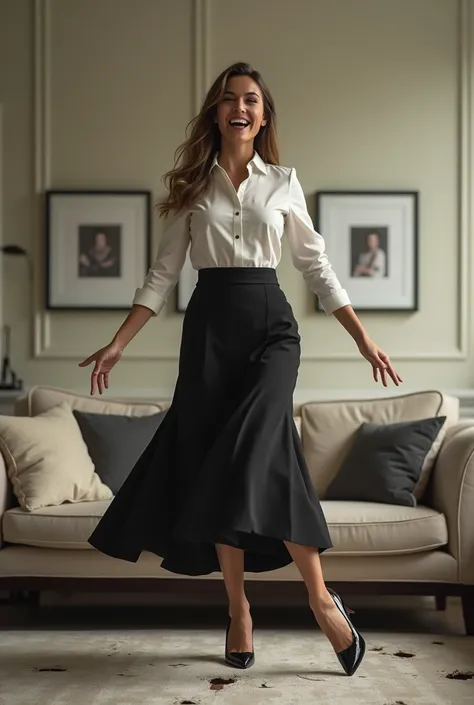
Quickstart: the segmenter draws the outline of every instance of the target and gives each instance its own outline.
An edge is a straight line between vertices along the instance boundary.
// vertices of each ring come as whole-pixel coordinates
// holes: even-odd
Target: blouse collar
[[[250,161],[248,165],[252,168],[254,167],[258,170],[267,175],[267,168],[265,163],[258,153],[255,150],[253,157]],[[213,159],[211,166],[211,171],[218,163],[219,152],[216,152]]]

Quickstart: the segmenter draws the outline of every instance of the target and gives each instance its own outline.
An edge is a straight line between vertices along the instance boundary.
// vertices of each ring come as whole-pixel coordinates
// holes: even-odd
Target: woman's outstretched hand
[[[387,375],[391,378],[397,387],[403,380],[394,369],[388,355],[377,346],[374,342],[365,337],[358,345],[359,350],[363,357],[372,365],[373,371],[373,377],[375,382],[379,382],[379,376],[385,388],[387,385]]]
[[[117,343],[113,342],[94,353],[83,361],[77,364],[81,367],[85,367],[94,362],[95,364],[91,374],[91,385],[90,394],[93,395],[97,390],[101,395],[105,389],[108,389],[109,383],[109,374],[112,368],[118,363],[121,358],[123,351]]]

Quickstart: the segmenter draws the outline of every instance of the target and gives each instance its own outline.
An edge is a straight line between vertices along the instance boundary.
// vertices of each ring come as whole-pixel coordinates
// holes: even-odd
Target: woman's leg
[[[308,591],[310,607],[320,627],[331,643],[335,651],[339,652],[347,648],[353,641],[352,633],[345,619],[335,604],[326,587],[323,576],[319,552],[317,548],[306,546],[285,541],[286,546],[304,581]]]
[[[215,544],[222,572],[229,601],[229,614],[232,620],[228,638],[228,651],[249,652],[253,651],[252,634],[252,620],[250,614],[250,605],[245,594],[244,583],[244,550],[222,544]]]

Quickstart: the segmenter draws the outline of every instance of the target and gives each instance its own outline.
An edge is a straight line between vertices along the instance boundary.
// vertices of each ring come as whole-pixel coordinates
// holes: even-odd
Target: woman
[[[177,280],[188,250],[199,278],[184,316],[177,383],[170,408],[152,440],[114,498],[88,542],[107,554],[135,562],[144,549],[164,558],[161,565],[172,572],[197,576],[221,570],[229,600],[225,656],[227,664],[247,669],[254,661],[250,606],[244,591],[244,570],[256,572],[276,569],[294,561],[307,587],[310,607],[349,676],[358,668],[364,654],[364,640],[351,623],[339,596],[324,586],[319,553],[332,546],[327,526],[306,465],[293,417],[293,396],[300,358],[300,336],[291,308],[278,284],[275,268],[279,261],[282,235],[288,236],[293,261],[329,313],[334,315],[353,337],[362,355],[372,364],[374,380],[401,382],[386,354],[371,341],[354,312],[325,255],[323,238],[314,231],[294,169],[278,166],[274,102],[259,74],[246,64],[238,62],[217,77],[191,127],[190,136],[178,150],[175,168],[165,176],[169,195],[159,208],[162,216],[172,216],[143,287],[135,292],[132,310],[110,343],[79,364],[83,367],[92,363],[91,394],[109,387],[109,373],[122,356],[123,350],[152,315],[158,315]]]

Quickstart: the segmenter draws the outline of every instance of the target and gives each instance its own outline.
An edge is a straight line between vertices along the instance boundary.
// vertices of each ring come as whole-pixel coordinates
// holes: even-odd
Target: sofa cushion
[[[334,545],[327,553],[338,553],[360,555],[394,554],[427,551],[445,545],[448,539],[445,516],[425,506],[409,507],[371,503],[326,501],[322,503]],[[3,524],[4,540],[12,543],[43,547],[73,549],[94,549],[87,541],[109,505],[111,500],[46,507],[27,514],[16,507],[9,509],[5,514]]]
[[[116,494],[143,452],[148,445],[167,412],[163,411],[156,414],[138,417],[110,414],[90,413],[74,410],[73,413],[78,423],[90,456],[95,466],[95,470],[103,482]]]
[[[67,549],[60,550],[22,545],[9,544],[0,553],[0,577],[8,577],[71,578],[88,579],[136,579],[161,578],[171,582],[175,576],[161,565],[162,561],[150,552],[144,551],[136,563],[110,557],[98,551]],[[324,552],[321,557],[326,582],[377,581],[387,582],[400,581],[457,583],[459,578],[457,561],[450,553],[442,549],[417,553],[375,555],[355,555],[338,554],[330,550]],[[295,564],[291,562],[283,568],[258,573],[258,580],[270,583],[277,580],[301,582],[301,576]],[[180,581],[191,580],[222,581],[222,573],[217,571],[203,576],[193,576],[179,575]],[[101,602],[109,605],[114,598],[110,593]],[[172,587],[162,598],[168,603]],[[57,592],[53,599],[56,605],[62,598]],[[246,577],[254,581],[254,574],[248,573]],[[332,702],[351,702],[347,697],[345,701],[340,699]],[[320,699],[316,701],[317,705],[328,702]],[[379,699],[369,701],[381,703],[388,702]],[[64,601],[69,604],[69,597],[65,594]],[[79,587],[73,592],[78,592],[83,588]],[[155,599],[152,595],[151,599],[156,605]]]
[[[406,553],[432,550],[448,544],[448,535],[446,521],[444,515],[426,506],[409,507],[370,502],[340,501],[324,500],[322,506],[329,528],[334,547],[330,552],[364,555],[375,554]]]
[[[419,480],[412,491],[417,500],[421,498],[428,482],[430,474],[446,432],[459,418],[459,399],[434,391],[428,391],[390,397],[363,400],[327,401],[305,403],[301,409],[302,425],[301,434],[304,453],[314,486],[320,498],[324,499],[327,488],[336,475],[353,442],[354,434],[362,423],[387,424],[439,416],[446,416],[446,421],[426,457]]]
[[[331,482],[326,492],[326,500],[344,500],[369,501],[410,506],[415,506],[417,501],[413,494],[413,490],[420,476],[425,457],[430,450],[446,418],[445,415],[421,420],[391,424],[375,424],[363,423],[355,434],[355,439],[335,478]]]
[[[5,459],[9,478],[22,511],[30,512],[41,507],[69,502],[109,499],[113,496],[111,490],[103,483],[95,472],[93,463],[89,455],[78,425],[68,404],[61,404],[33,418],[23,417],[0,416],[0,449]]]
[[[73,409],[77,409],[84,412],[136,416],[155,414],[163,409],[163,403],[158,402],[154,403],[135,401],[121,401],[99,396],[82,395],[63,389],[45,386],[34,386],[28,392],[27,396],[15,405],[15,415],[24,415],[35,416],[53,407],[65,402]]]

